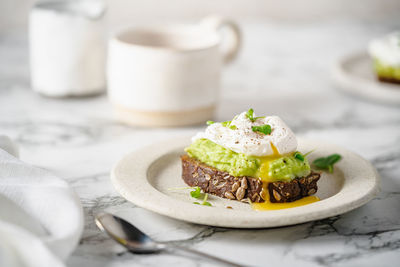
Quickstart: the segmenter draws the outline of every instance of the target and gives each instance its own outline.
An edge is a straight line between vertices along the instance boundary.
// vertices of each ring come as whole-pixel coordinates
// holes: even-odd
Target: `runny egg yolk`
[[[271,204],[269,195],[267,192],[267,196],[265,201],[261,203],[251,203],[251,206],[253,210],[261,211],[268,210],[275,210],[292,208],[301,206],[309,204],[316,202],[320,200],[317,196],[308,196],[292,202],[278,203],[272,203]],[[268,190],[265,191],[268,192]]]
[[[276,210],[297,207],[309,204],[316,202],[320,200],[317,196],[308,196],[292,202],[280,203],[271,203],[269,195],[267,188],[267,184],[274,181],[269,174],[269,170],[270,162],[279,158],[283,156],[279,154],[279,153],[275,146],[271,144],[274,154],[260,158],[261,164],[258,172],[256,177],[260,177],[263,182],[265,192],[267,192],[266,200],[261,203],[251,203],[252,209],[261,211],[264,210]]]
[[[263,182],[272,182],[274,181],[270,175],[269,176],[269,172],[270,162],[271,162],[282,157],[284,155],[280,155],[276,147],[271,143],[271,146],[274,153],[271,155],[266,156],[262,157],[259,158],[261,162],[260,167],[257,172],[256,177],[260,177]]]

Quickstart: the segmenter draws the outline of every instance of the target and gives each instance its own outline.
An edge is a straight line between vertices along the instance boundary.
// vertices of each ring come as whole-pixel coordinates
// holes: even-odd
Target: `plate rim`
[[[111,181],[116,191],[123,197],[137,206],[168,217],[192,223],[221,227],[240,228],[267,228],[298,224],[330,217],[345,213],[361,206],[373,199],[379,191],[379,184],[380,176],[372,164],[357,154],[340,146],[320,141],[298,138],[299,143],[313,143],[329,147],[334,147],[341,151],[340,154],[346,153],[346,157],[350,156],[360,161],[359,164],[364,165],[363,168],[355,171],[364,171],[369,175],[365,185],[367,187],[360,193],[358,190],[351,200],[347,202],[339,202],[339,204],[333,205],[335,201],[340,199],[349,195],[348,190],[359,188],[359,185],[350,184],[357,178],[351,177],[345,178],[342,189],[334,195],[322,201],[295,208],[289,210],[257,211],[248,218],[249,211],[224,209],[212,210],[208,207],[197,205],[172,198],[159,191],[150,184],[147,178],[149,167],[158,159],[163,156],[189,144],[190,137],[186,136],[182,136],[159,142],[141,149],[130,152],[117,162],[112,169],[111,174]],[[124,179],[119,172],[123,171],[128,160],[130,168],[132,165],[130,161],[132,157],[136,160],[135,164],[138,169],[135,169],[136,175],[143,175],[146,177],[138,180],[144,182],[135,184],[135,179]],[[344,161],[340,161],[337,165],[343,165],[342,170],[347,166],[348,162]],[[218,220],[209,221],[211,216],[219,216]],[[164,205],[154,204],[154,197]],[[148,193],[144,194],[139,190],[151,191],[150,196]],[[135,187],[135,194],[132,193],[132,180]],[[199,211],[193,215],[188,215],[194,211]],[[322,207],[328,203],[328,209]],[[310,206],[314,209],[310,213]],[[126,184],[128,180],[130,184]]]
[[[388,83],[382,83],[377,80],[373,81],[368,80],[349,72],[345,69],[344,65],[352,61],[370,58],[366,50],[358,50],[340,57],[331,67],[331,75],[334,81],[340,90],[347,93],[361,98],[367,100],[377,102],[383,104],[400,105],[400,85],[396,85]],[[393,95],[397,97],[389,97]],[[387,96],[388,91],[390,95]]]

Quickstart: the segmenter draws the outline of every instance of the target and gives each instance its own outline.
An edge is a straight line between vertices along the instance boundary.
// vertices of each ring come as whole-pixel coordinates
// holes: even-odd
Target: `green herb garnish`
[[[194,189],[197,187],[175,187],[171,188],[166,189],[170,191],[181,190],[190,189]]]
[[[296,151],[294,154],[294,157],[299,160],[302,161],[306,160],[305,159],[305,157],[300,153]]]
[[[207,202],[208,197],[208,193],[206,193],[203,200],[202,205],[211,206],[212,206],[211,203]]]
[[[304,154],[304,157],[308,157],[307,156],[315,151],[315,149],[311,150]]]
[[[201,204],[207,206],[212,206],[212,204],[206,201],[205,201]]]
[[[333,171],[333,165],[342,159],[341,155],[337,154],[333,154],[326,157],[322,157],[317,159],[313,161],[313,163],[317,168],[322,169],[327,169],[331,174]]]
[[[264,134],[267,135],[271,134],[271,132],[272,130],[270,125],[266,124],[265,125],[257,126],[252,126],[252,130],[255,132],[259,132]]]
[[[212,204],[208,202],[207,201],[208,197],[208,193],[207,193],[203,195],[205,196],[204,197],[203,200],[201,204],[200,203],[196,201],[197,202],[193,202],[193,204],[203,205],[208,206],[212,206]]]
[[[232,121],[223,121],[225,122],[221,122],[221,124],[223,127],[227,127],[233,130],[236,130],[237,128],[237,126],[233,125],[231,125]]]
[[[254,117],[254,110],[251,108],[247,111],[246,116],[251,122],[255,122],[256,120],[260,118],[264,118],[265,116],[258,117]]]
[[[208,125],[210,125],[215,123],[216,122],[210,120],[205,123]]]
[[[197,198],[201,197],[202,194],[201,191],[200,187],[197,186],[192,189],[194,190],[190,192],[190,194],[193,198]]]
[[[224,127],[229,127],[231,123],[231,121],[223,121],[225,122],[221,122],[221,125]]]
[[[246,116],[249,120],[253,122],[255,121],[254,116],[254,110],[251,108],[247,111]]]
[[[190,192],[191,197],[198,199],[204,196],[203,199],[202,203],[196,202],[198,201],[193,202],[193,204],[203,205],[208,206],[212,206],[212,204],[208,202],[207,201],[208,197],[208,193],[203,194],[201,191],[200,187],[196,186],[197,187],[185,187],[169,188],[166,190],[178,190],[189,189],[194,190]]]

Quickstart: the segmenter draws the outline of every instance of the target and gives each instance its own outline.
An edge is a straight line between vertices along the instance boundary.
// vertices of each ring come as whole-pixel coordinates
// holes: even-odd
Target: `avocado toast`
[[[317,193],[317,182],[321,175],[311,170],[306,155],[297,151],[297,140],[293,133],[280,118],[275,116],[263,117],[255,117],[254,111],[251,109],[237,116],[231,121],[219,123],[209,122],[207,129],[192,138],[192,144],[184,150],[188,153],[181,156],[182,166],[182,177],[187,185],[200,187],[204,193],[209,193],[224,198],[246,202],[261,203],[259,202],[282,203],[292,202]]]

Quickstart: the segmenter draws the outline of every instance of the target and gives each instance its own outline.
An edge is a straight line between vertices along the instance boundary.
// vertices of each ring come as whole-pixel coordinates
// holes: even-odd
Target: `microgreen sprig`
[[[197,187],[175,187],[171,188],[166,189],[170,191],[181,190],[190,189],[194,189]]]
[[[257,119],[261,118],[265,118],[265,116],[258,117],[254,117],[254,110],[251,108],[247,111],[246,116],[251,122],[255,122]]]
[[[224,127],[229,127],[232,121],[225,121],[220,123],[222,124],[221,125]]]
[[[200,198],[202,195],[200,187],[196,186],[197,187],[193,187],[193,191],[190,192],[191,197],[196,198]]]
[[[271,134],[272,130],[270,125],[266,124],[259,126],[252,126],[253,133],[254,132],[259,132],[264,134],[267,135]]]
[[[227,127],[231,129],[232,130],[236,130],[237,128],[237,126],[233,125],[231,125],[232,121],[223,121],[225,122],[221,122],[221,124],[223,127]]]
[[[203,195],[205,196],[204,197],[203,200],[201,204],[200,203],[196,201],[197,202],[193,202],[193,204],[203,205],[208,206],[212,206],[212,204],[208,202],[207,201],[208,197],[208,193],[207,193]]]
[[[249,120],[253,122],[254,120],[254,110],[251,108],[247,111],[246,116]]]
[[[194,187],[182,187],[172,188],[168,188],[168,190],[178,190],[191,189],[190,193],[191,197],[198,199],[204,198],[203,199],[202,203],[197,202],[197,201],[192,203],[195,204],[208,206],[212,206],[212,204],[208,202],[207,201],[208,197],[208,193],[203,194],[201,191],[201,188],[198,186]]]
[[[314,149],[312,150],[311,150],[304,154],[304,157],[306,157],[315,151],[315,149]]]
[[[299,160],[303,162],[305,160],[305,156],[300,153],[297,151],[294,153],[294,157]]]
[[[258,119],[263,118],[265,118],[265,116],[254,117],[254,111],[251,107],[246,113],[246,117],[252,122],[254,122]],[[269,134],[270,132],[270,128],[269,130],[266,128],[270,127],[269,128],[272,126],[261,125],[263,126],[253,126],[256,127],[253,131],[257,131],[265,134]],[[232,130],[237,130],[237,126],[235,125],[231,125],[232,121],[232,120],[228,121],[224,121],[220,123],[223,127],[227,127],[231,129]],[[217,122],[213,121],[210,120],[206,122],[207,125],[211,125]],[[234,120],[238,117],[236,116],[232,119]],[[259,127],[263,127],[264,128],[259,128]],[[254,130],[257,129],[259,130]]]
[[[333,165],[342,159],[341,155],[337,154],[333,154],[326,157],[324,157],[318,158],[313,161],[313,163],[317,168],[322,169],[327,169],[331,174],[333,171]]]

